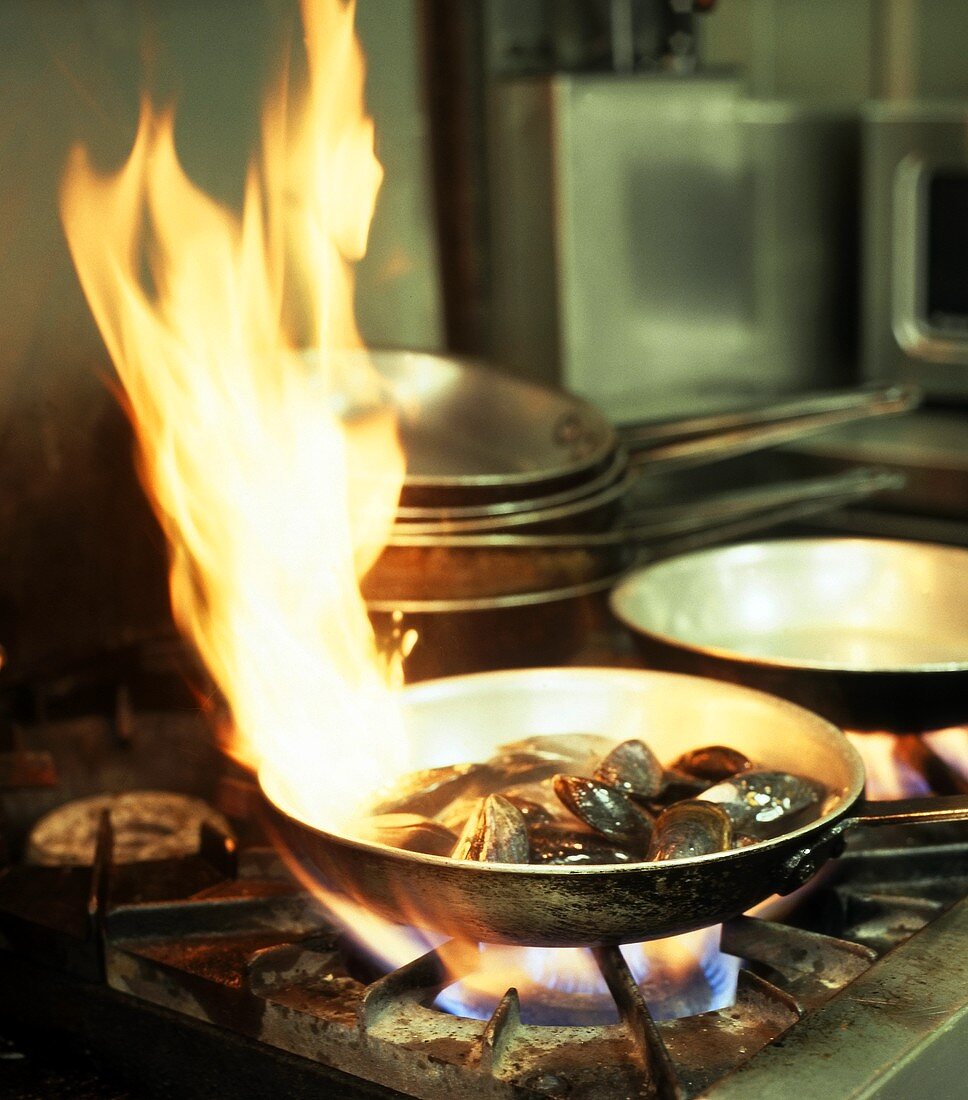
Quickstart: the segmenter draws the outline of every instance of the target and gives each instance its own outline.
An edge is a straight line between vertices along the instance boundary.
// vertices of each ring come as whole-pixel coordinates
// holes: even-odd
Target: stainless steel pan
[[[883,489],[896,488],[904,482],[898,475],[871,469],[858,469],[830,477],[806,479],[720,495],[686,505],[668,506],[625,516],[620,524],[607,530],[578,533],[507,533],[451,534],[449,524],[435,534],[410,534],[408,528],[397,528],[381,556],[365,577],[361,586],[365,597],[385,604],[396,600],[462,600],[505,596],[585,583],[602,577],[619,574],[638,561],[651,560],[742,537],[867,498]]]
[[[295,811],[273,804],[271,783],[262,783],[279,835],[331,886],[390,920],[436,929],[465,939],[542,946],[613,944],[667,936],[732,918],[775,893],[796,889],[842,846],[845,831],[861,824],[953,820],[968,821],[968,796],[873,804],[863,800],[864,770],[859,756],[842,733],[824,719],[783,700],[729,684],[664,673],[611,669],[543,669],[475,675],[428,682],[405,690],[405,716],[416,768],[490,756],[500,743],[520,736],[584,731],[646,739],[664,762],[689,749],[714,742],[732,745],[763,766],[800,773],[822,782],[830,793],[819,820],[777,838],[737,850],[675,861],[596,867],[488,865],[409,853],[306,826]]]
[[[576,397],[520,379],[466,360],[415,352],[379,351],[368,353],[384,384],[387,398],[396,406],[408,468],[400,505],[411,508],[474,506],[557,494],[606,470],[615,458],[616,440],[612,426],[597,409]]]
[[[382,379],[386,398],[395,405],[409,468],[400,501],[403,519],[433,522],[444,509],[451,519],[475,519],[493,504],[510,511],[550,507],[549,496],[557,503],[570,503],[572,490],[584,496],[586,483],[610,476],[617,461],[626,451],[649,468],[662,469],[701,463],[787,441],[810,432],[864,418],[907,411],[919,401],[914,388],[893,386],[810,395],[727,416],[688,418],[679,432],[674,421],[619,435],[599,410],[572,395],[537,385],[467,361],[419,352],[369,352],[369,357]]]
[[[968,550],[925,543],[864,539],[815,538],[768,541],[705,550],[634,569],[616,587],[610,599],[613,612],[635,632],[650,666],[690,672],[746,684],[795,701],[849,729],[919,732],[968,722]]]

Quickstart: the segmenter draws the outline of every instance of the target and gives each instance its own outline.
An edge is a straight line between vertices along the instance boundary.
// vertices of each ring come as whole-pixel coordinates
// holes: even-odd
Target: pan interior
[[[633,571],[617,586],[611,597],[613,612],[635,630],[675,644],[729,658],[793,667],[870,672],[952,670],[968,668],[968,550],[922,543],[861,539],[795,539],[743,544],[689,554]]]
[[[405,721],[412,751],[412,769],[487,759],[502,744],[533,735],[596,733],[620,740],[642,738],[666,765],[688,750],[717,743],[742,750],[757,766],[800,774],[820,781],[829,792],[823,815],[828,818],[863,791],[863,769],[858,756],[843,734],[825,720],[797,706],[753,690],[691,676],[634,670],[588,668],[580,669],[533,669],[474,674],[427,682],[405,689]]]
[[[525,482],[587,469],[606,459],[615,447],[615,436],[607,420],[597,410],[576,398],[472,363],[422,353],[378,351],[368,353],[397,409],[401,439],[407,458],[408,484],[481,485],[497,482]]]

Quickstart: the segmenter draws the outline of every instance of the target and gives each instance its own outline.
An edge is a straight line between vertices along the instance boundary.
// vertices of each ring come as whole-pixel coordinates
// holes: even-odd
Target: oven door
[[[874,105],[868,113],[865,144],[867,201],[865,276],[867,327],[865,344],[867,373],[873,377],[903,377],[922,385],[931,396],[968,400],[968,102],[939,105],[932,104]]]

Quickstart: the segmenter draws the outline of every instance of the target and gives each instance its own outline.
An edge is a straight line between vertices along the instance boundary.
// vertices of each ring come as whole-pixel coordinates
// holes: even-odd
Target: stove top
[[[296,885],[273,850],[256,846],[237,852],[231,839],[203,821],[197,850],[174,859],[116,863],[110,813],[100,818],[93,867],[13,864],[0,881],[0,923],[5,949],[0,975],[0,1013],[15,1030],[63,1034],[140,1090],[129,1095],[257,1095],[250,1082],[261,1079],[296,1096],[327,1084],[343,1096],[406,1095],[437,1099],[459,1090],[479,1097],[628,1097],[767,1096],[793,1073],[802,1096],[909,1094],[903,1081],[950,1081],[962,1058],[949,1037],[968,1026],[968,969],[962,948],[967,936],[968,844],[939,834],[931,845],[914,847],[902,832],[889,847],[849,849],[827,881],[784,924],[745,916],[722,927],[721,949],[744,960],[734,1004],[720,1010],[656,1023],[618,948],[597,948],[593,954],[615,1003],[615,1023],[542,1025],[523,1023],[519,994],[509,989],[487,1020],[462,1019],[434,1006],[436,993],[452,981],[437,949],[390,973],[380,975],[309,894]]]
[[[456,1092],[483,1097],[788,1097],[794,1085],[799,1098],[959,1094],[968,1021],[968,842],[956,827],[889,828],[856,837],[808,894],[774,918],[742,917],[721,928],[721,949],[742,960],[735,1000],[728,1008],[656,1021],[647,1007],[653,991],[638,987],[619,948],[596,949],[593,958],[609,992],[611,1009],[584,1022],[571,1011],[535,1023],[526,992],[508,989],[484,1020],[452,1015],[434,1003],[442,987],[453,982],[443,946],[384,974],[296,881],[261,835],[248,781],[211,750],[206,707],[182,697],[176,710],[154,710],[124,676],[97,713],[75,714],[63,692],[38,722],[21,694],[8,712],[5,785],[29,786],[3,795],[11,859],[0,881],[0,1079],[10,1097],[100,1097],[313,1095],[447,1097]],[[170,817],[151,800],[152,820],[132,844],[124,800],[87,801],[104,787],[178,790]],[[64,803],[87,822],[75,851],[57,828],[35,829],[39,816]],[[952,782],[933,757],[908,753],[909,760]]]

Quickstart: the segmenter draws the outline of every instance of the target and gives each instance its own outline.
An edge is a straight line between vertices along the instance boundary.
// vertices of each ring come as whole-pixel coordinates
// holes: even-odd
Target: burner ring
[[[26,856],[27,862],[48,866],[84,866],[93,864],[98,826],[103,811],[110,810],[114,839],[113,862],[124,863],[180,858],[198,852],[201,826],[206,823],[229,837],[231,830],[225,818],[201,799],[168,791],[131,791],[118,794],[100,795],[69,802],[47,814],[36,823],[30,834]]]

